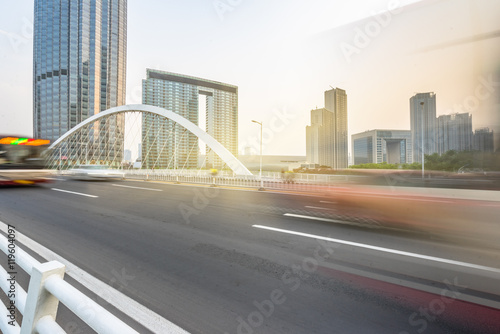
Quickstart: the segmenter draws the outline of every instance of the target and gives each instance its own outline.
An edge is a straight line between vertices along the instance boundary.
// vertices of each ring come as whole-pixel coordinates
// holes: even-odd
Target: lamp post
[[[263,184],[262,173],[262,129],[263,127],[262,122],[258,122],[258,121],[253,120],[251,121],[260,125],[260,169],[259,174],[260,182],[260,186],[259,190],[264,190]]]
[[[421,140],[422,162],[422,179],[424,179],[424,168],[425,158],[424,153],[425,155],[424,140],[424,102],[420,102],[421,108],[421,138],[422,136]]]

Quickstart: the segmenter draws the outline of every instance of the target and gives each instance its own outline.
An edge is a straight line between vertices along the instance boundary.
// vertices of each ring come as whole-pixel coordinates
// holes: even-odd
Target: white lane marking
[[[430,202],[449,203],[453,203],[450,201],[443,200],[429,199],[413,198],[397,197],[398,199],[403,200],[420,201]]]
[[[58,261],[66,266],[66,274],[70,276],[98,296],[137,322],[155,333],[190,334],[176,325],[117,290],[94,277],[82,269],[62,257],[16,230],[16,239],[23,244],[44,258],[49,261]],[[3,232],[7,230],[7,225],[0,221],[0,228]]]
[[[376,198],[393,199],[415,201],[433,202],[446,203],[452,203],[452,201],[435,199],[433,198],[429,199],[417,198],[405,197],[397,196],[390,194],[383,194],[371,192],[361,192],[357,193],[350,193],[348,194],[353,195],[361,197],[372,197]]]
[[[374,250],[389,253],[422,259],[449,264],[476,269],[492,272],[500,274],[500,269],[491,267],[485,266],[464,262],[442,258],[425,255],[376,246],[370,245],[354,242],[315,235],[311,234],[276,228],[260,225],[251,225],[256,228],[269,230],[283,233],[295,235],[338,243],[352,246]]]
[[[78,195],[83,196],[94,198],[98,198],[98,196],[92,195],[81,193],[69,191],[55,188],[51,188],[52,190],[62,192],[74,194]]]
[[[314,220],[329,222],[339,223],[346,224],[351,224],[351,222],[344,221],[340,220],[331,219],[318,217],[308,216],[295,214],[289,213],[285,213],[284,216],[299,218],[309,219]]]
[[[326,201],[320,201],[320,203],[331,204],[335,204],[338,202]]]
[[[114,184],[112,184],[112,186],[123,187],[137,189],[145,190],[156,191],[160,191],[158,192],[164,191],[160,189],[148,188],[138,187],[122,185]]]
[[[317,209],[324,210],[331,210],[336,211],[336,209],[328,208],[319,207],[311,206],[305,206],[305,208]]]

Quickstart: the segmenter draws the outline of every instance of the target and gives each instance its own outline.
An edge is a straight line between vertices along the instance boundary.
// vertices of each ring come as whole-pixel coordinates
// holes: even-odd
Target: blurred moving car
[[[51,142],[43,139],[13,136],[6,136],[0,135],[0,186],[7,185],[7,186],[18,185],[32,185],[49,182],[53,181],[53,172],[49,170],[45,169],[45,160],[42,154]]]
[[[120,180],[124,179],[125,175],[123,171],[115,169],[111,169],[107,166],[103,165],[81,165],[69,171],[69,175],[72,179],[81,180]]]

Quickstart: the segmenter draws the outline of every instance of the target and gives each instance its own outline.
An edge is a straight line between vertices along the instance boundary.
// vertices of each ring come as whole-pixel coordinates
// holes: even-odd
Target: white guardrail
[[[214,177],[207,172],[200,171],[149,170],[144,169],[140,170],[124,170],[126,180],[130,179],[150,181],[162,181],[182,183],[187,183],[208,184],[216,186],[236,186],[260,188],[260,179],[258,175],[252,176],[235,176],[231,173],[221,172]],[[354,176],[335,175],[293,174],[285,174],[269,172],[264,172],[262,178],[264,188],[271,189],[305,190],[312,189],[318,186],[327,187],[334,187],[348,183],[357,177]]]
[[[41,263],[16,245],[13,231],[9,225],[8,237],[0,235],[0,248],[7,256],[7,270],[0,266],[0,286],[9,299],[7,306],[0,302],[0,329],[3,334],[58,334],[67,333],[55,322],[59,302],[63,303],[66,307],[98,333],[109,334],[119,334],[138,333],[105,309],[64,280],[65,266],[57,261]],[[16,281],[18,267],[21,267],[30,277],[28,291],[27,293]],[[16,309],[22,316],[21,326],[17,321]]]

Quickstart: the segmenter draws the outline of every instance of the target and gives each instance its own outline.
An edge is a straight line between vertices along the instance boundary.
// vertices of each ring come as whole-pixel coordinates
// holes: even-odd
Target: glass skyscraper
[[[109,108],[125,104],[126,75],[127,21],[127,0],[34,0],[34,63],[33,70],[34,136],[48,139],[54,141],[75,126],[89,117]],[[123,154],[123,116],[117,116],[103,124],[97,125],[89,136],[91,143],[86,143],[86,150],[101,150],[104,145],[116,147],[116,154]],[[69,142],[68,145],[83,144]]]
[[[330,166],[335,169],[343,169],[348,167],[348,126],[347,103],[347,95],[345,90],[339,88],[335,88],[324,92],[325,100],[325,108],[333,113],[335,118],[335,139],[333,158],[333,164]]]
[[[236,157],[238,153],[238,87],[230,84],[174,73],[150,69],[147,69],[147,78],[142,82],[143,92],[143,104],[157,106],[175,112],[198,126],[200,122],[200,112],[205,112],[205,131],[220,143]],[[143,168],[179,169],[198,168],[198,138],[174,122],[167,120],[163,120],[157,116],[145,114],[142,121],[142,164]],[[207,146],[205,166],[220,169],[226,167],[223,161]],[[199,110],[199,95],[206,95],[205,110]]]
[[[437,148],[436,141],[437,137],[436,124],[436,94],[432,92],[426,93],[418,93],[410,98],[410,117],[412,140],[413,163],[414,162],[422,163],[422,153],[429,155],[437,152]]]

